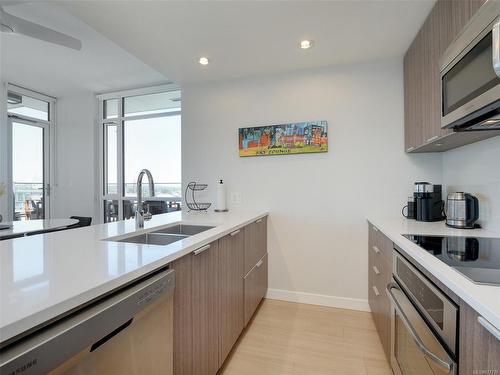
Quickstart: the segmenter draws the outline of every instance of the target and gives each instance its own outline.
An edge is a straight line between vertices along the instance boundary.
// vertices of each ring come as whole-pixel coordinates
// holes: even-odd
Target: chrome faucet
[[[144,221],[148,221],[152,218],[152,214],[149,211],[149,205],[145,214],[142,208],[143,201],[142,192],[142,180],[144,175],[146,174],[148,178],[149,184],[149,188],[150,196],[153,197],[154,195],[154,183],[152,175],[148,169],[142,169],[138,176],[137,183],[136,189],[137,187],[137,207],[135,213],[135,223],[136,229],[144,228]]]

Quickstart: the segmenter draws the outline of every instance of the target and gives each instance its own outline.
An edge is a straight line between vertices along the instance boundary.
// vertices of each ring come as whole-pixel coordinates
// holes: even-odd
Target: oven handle
[[[497,77],[500,77],[500,16],[495,22],[492,28],[492,53],[493,67]]]
[[[387,285],[386,292],[393,306],[398,312],[401,317],[404,324],[410,333],[415,343],[420,351],[434,362],[441,367],[446,370],[447,373],[450,373],[453,369],[454,364],[445,361],[439,357],[427,348],[409,321],[406,315],[392,292],[392,289],[396,289],[403,293],[397,284],[392,282]]]

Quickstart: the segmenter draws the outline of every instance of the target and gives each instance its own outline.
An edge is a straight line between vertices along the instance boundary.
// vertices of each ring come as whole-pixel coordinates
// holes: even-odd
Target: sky
[[[156,183],[181,183],[181,115],[156,118],[125,121],[124,132],[124,167],[126,183],[135,183],[141,169],[146,168],[150,170]],[[39,127],[13,122],[13,182],[30,182],[43,183],[43,129]],[[117,183],[117,157],[112,155],[117,155],[116,126],[108,127],[108,156],[108,179],[110,183]],[[22,114],[37,118],[42,114],[34,109],[23,107]],[[18,114],[20,109],[16,109]]]
[[[43,183],[43,128],[25,124],[13,122],[13,129],[12,134],[13,140],[12,144],[13,160],[13,182],[28,182]]]

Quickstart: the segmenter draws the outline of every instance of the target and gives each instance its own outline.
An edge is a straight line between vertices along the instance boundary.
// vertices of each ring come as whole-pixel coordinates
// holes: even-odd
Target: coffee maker
[[[434,185],[427,182],[415,182],[414,187],[414,191],[415,219],[418,221],[423,221],[427,222],[440,221],[445,218],[443,212],[444,206],[444,202],[442,199],[442,185]]]

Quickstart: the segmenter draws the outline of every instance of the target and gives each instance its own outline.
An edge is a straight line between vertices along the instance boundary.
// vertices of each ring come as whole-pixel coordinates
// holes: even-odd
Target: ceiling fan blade
[[[13,30],[14,33],[18,33],[30,37],[77,50],[81,50],[82,44],[80,40],[54,30],[20,18],[7,13],[0,8],[0,13],[2,24],[6,25]]]

